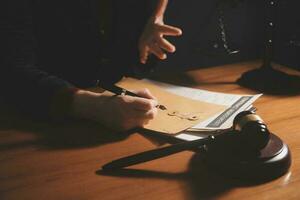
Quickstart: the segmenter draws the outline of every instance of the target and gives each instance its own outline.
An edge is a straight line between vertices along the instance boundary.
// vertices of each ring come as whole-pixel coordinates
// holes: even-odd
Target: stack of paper
[[[207,136],[207,133],[211,133],[221,131],[232,127],[234,117],[242,111],[248,110],[253,108],[252,103],[259,98],[263,94],[251,95],[242,95],[232,94],[213,92],[205,90],[191,88],[173,85],[155,81],[151,80],[146,80],[148,82],[158,86],[163,89],[174,94],[189,98],[196,100],[214,104],[218,105],[227,106],[224,110],[186,130],[176,135],[176,137],[185,140],[193,140],[201,138]]]
[[[120,82],[116,84],[128,90],[135,91],[145,88],[148,88],[151,92],[158,100],[159,104],[163,106],[166,109],[158,109],[158,112],[156,116],[153,120],[150,120],[148,124],[144,126],[144,128],[161,133],[164,133],[170,135],[174,135],[180,132],[188,129],[199,123],[204,121],[225,110],[226,106],[211,103],[197,100],[185,97],[169,92],[154,84],[148,81],[143,80],[139,80],[131,78],[125,78]]]
[[[253,102],[261,96],[261,94],[253,95],[241,95],[220,93],[168,84],[147,79],[139,80],[131,78],[126,78],[116,84],[128,90],[139,90],[147,87],[155,97],[156,96],[160,104],[164,105],[168,109],[158,109],[158,115],[145,126],[144,128],[176,137],[183,140],[195,140],[217,132],[224,131],[232,127],[233,121],[235,116],[242,111],[251,109]]]

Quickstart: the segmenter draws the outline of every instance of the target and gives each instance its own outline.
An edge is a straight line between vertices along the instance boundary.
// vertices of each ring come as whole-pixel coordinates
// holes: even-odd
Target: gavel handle
[[[213,136],[208,136],[208,137],[192,141],[187,141],[168,146],[140,153],[126,157],[115,160],[102,166],[103,171],[104,170],[113,170],[122,168],[141,163],[167,156],[186,150],[190,150],[203,145],[211,143],[216,138]]]

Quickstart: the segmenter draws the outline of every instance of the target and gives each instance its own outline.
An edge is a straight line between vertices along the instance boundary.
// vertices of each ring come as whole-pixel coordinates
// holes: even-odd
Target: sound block
[[[260,181],[274,179],[285,174],[288,170],[291,164],[291,156],[290,151],[288,147],[280,138],[273,134],[270,134],[270,139],[268,143],[264,148],[259,151],[255,152],[250,152],[240,147],[244,144],[232,140],[223,142],[221,143],[223,144],[217,143],[206,145],[204,153],[204,162],[209,168],[221,173],[227,176],[235,177],[241,179],[251,180],[256,181]]]

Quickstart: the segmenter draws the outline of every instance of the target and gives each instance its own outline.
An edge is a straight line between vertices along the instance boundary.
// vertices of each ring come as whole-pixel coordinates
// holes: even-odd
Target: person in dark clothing
[[[165,52],[175,52],[175,47],[162,36],[166,35],[177,36],[181,34],[181,29],[163,24],[164,13],[168,0],[156,0],[152,11],[147,12],[151,6],[147,6],[146,1],[108,1],[114,13],[112,22],[117,24],[118,18],[128,17],[128,27],[127,34],[133,36],[128,38],[126,34],[120,38],[115,38],[111,34],[111,40],[105,41],[101,35],[101,10],[101,0],[76,0],[72,1],[60,0],[4,0],[0,3],[1,10],[0,15],[0,46],[1,50],[0,65],[0,84],[2,95],[12,103],[22,109],[31,113],[49,118],[62,118],[70,116],[95,120],[115,129],[124,130],[144,125],[155,116],[157,102],[148,90],[136,91],[142,98],[126,96],[114,96],[109,93],[97,93],[88,91],[83,88],[93,87],[97,81],[109,80],[113,82],[122,76],[130,73],[131,69],[127,68],[133,60],[138,60],[142,63],[146,63],[149,55],[153,54],[162,59],[166,58]],[[108,65],[101,64],[101,56],[108,54],[112,62]],[[126,16],[121,16],[117,11],[129,8]],[[136,24],[135,30],[130,29],[131,24]]]

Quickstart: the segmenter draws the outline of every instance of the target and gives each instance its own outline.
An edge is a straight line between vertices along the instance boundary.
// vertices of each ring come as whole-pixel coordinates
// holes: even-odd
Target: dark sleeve
[[[112,30],[112,39],[111,48],[113,52],[114,58],[119,58],[114,60],[116,66],[121,65],[126,66],[139,65],[139,61],[138,42],[140,35],[141,35],[148,20],[153,11],[154,4],[153,1],[148,1],[134,0],[126,1],[113,0],[112,3],[114,13],[112,21],[113,25]]]
[[[36,50],[36,43],[33,31],[32,2],[28,0],[1,0],[0,6],[1,11],[0,26],[0,50],[1,54],[0,61],[0,82],[1,94],[11,103],[23,110],[39,116],[48,116],[56,106],[53,107],[52,103],[57,101],[57,95],[61,95],[58,99],[63,99],[64,103],[68,104],[67,100],[71,100],[71,95],[74,88],[70,83],[51,75],[44,71],[40,70],[37,63]],[[59,108],[64,107],[60,105]]]

